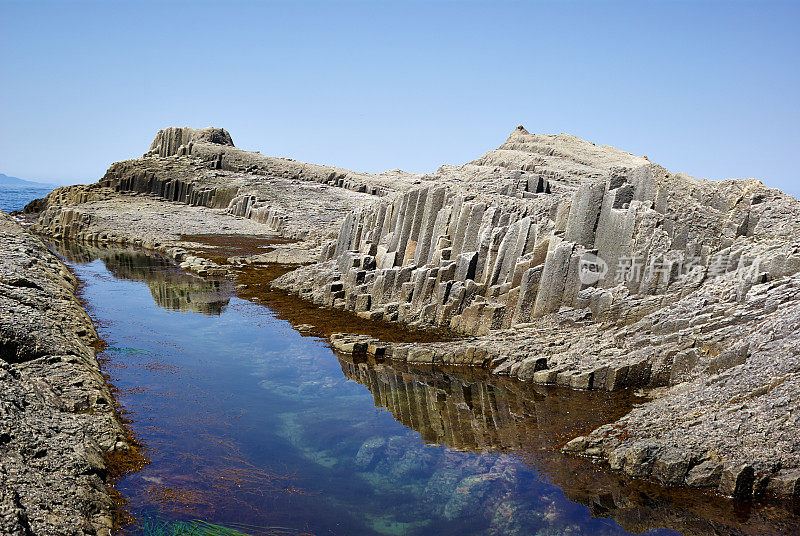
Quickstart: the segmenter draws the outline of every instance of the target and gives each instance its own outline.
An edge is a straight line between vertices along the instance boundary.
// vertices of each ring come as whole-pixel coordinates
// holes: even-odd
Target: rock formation
[[[594,517],[616,519],[628,532],[639,533],[654,529],[667,528],[695,536],[706,535],[781,534],[792,530],[798,519],[770,520],[769,512],[755,509],[746,521],[730,513],[733,501],[719,501],[714,505],[684,505],[664,491],[638,485],[630,479],[599,470],[590,462],[560,455],[554,447],[581,430],[624,413],[629,400],[615,400],[596,392],[554,392],[549,388],[480,375],[351,360],[344,358],[340,360],[345,376],[367,387],[373,395],[376,406],[388,409],[397,421],[418,432],[423,440],[461,450],[515,455],[533,465],[560,486],[569,499],[589,507]],[[377,459],[381,454],[381,444],[371,443],[359,451]],[[502,486],[491,495],[502,498]],[[524,513],[520,512],[511,519],[524,519]],[[513,485],[513,478],[499,482]],[[445,496],[450,500],[458,493]]]
[[[297,274],[302,279],[343,285],[344,295],[326,294],[325,304],[354,309],[370,295],[370,312],[408,323],[447,326],[470,335],[519,325],[564,308],[587,311],[592,319],[622,325],[637,321],[652,311],[679,300],[712,280],[732,274],[739,280],[737,300],[744,301],[751,286],[760,281],[780,279],[800,271],[800,254],[795,250],[800,231],[800,205],[794,199],[755,181],[699,181],[611,149],[607,154],[591,144],[567,136],[558,152],[517,128],[502,148],[463,168],[471,176],[488,163],[499,162],[512,168],[513,178],[497,178],[492,181],[498,192],[475,192],[471,183],[459,188],[444,181],[407,192],[346,216],[337,238],[324,247],[320,264]],[[549,153],[567,171],[557,176],[543,154]],[[533,161],[544,162],[541,173],[526,171]],[[638,167],[619,167],[617,163],[634,164]],[[598,177],[604,165],[606,177]]]
[[[147,154],[165,157],[170,156],[191,154],[195,144],[210,144],[234,147],[233,141],[229,133],[223,129],[210,127],[198,130],[187,127],[169,127],[158,132]]]
[[[108,492],[109,468],[105,456],[114,453],[128,453],[131,447],[125,432],[115,416],[113,398],[99,367],[92,344],[98,339],[92,323],[75,296],[76,282],[65,266],[35,237],[25,231],[7,215],[0,212],[0,341],[0,496],[0,534],[14,536],[38,534],[81,535],[87,534],[110,535],[113,504]]]
[[[159,249],[207,275],[228,269],[188,258],[179,235],[204,232],[275,234],[299,241],[285,249],[292,262],[316,261],[283,276],[274,283],[322,306],[351,310],[365,318],[395,321],[418,327],[445,327],[463,336],[457,342],[386,346],[385,358],[419,363],[478,366],[525,381],[597,390],[644,389],[651,399],[621,419],[570,442],[568,451],[603,458],[613,467],[635,477],[713,489],[724,495],[743,497],[766,494],[795,498],[800,492],[800,357],[798,353],[800,310],[800,202],[755,180],[708,181],[669,171],[641,157],[565,135],[536,135],[518,126],[500,148],[462,166],[445,165],[432,174],[414,175],[398,171],[372,175],[263,156],[235,148],[225,130],[168,129],[160,132],[145,157],[116,164],[94,185],[57,190],[34,208],[43,210],[34,229],[40,232],[93,243],[126,242]]]
[[[193,206],[224,210],[229,216],[250,219],[259,224],[245,231],[252,233],[267,232],[290,238],[318,241],[330,234],[332,225],[337,225],[346,212],[363,205],[367,199],[410,188],[421,180],[419,176],[395,171],[372,175],[294,161],[290,159],[269,157],[235,148],[228,132],[221,129],[168,128],[159,132],[150,149],[142,158],[113,163],[98,183],[58,188],[44,199],[31,202],[24,212],[38,215],[36,230],[49,235],[94,243],[158,243],[164,229],[139,229],[148,218],[138,219],[132,230],[128,222],[115,226],[113,214],[119,210],[119,196],[137,196]],[[183,211],[178,220],[192,220],[191,212]],[[152,205],[142,211],[152,212]]]

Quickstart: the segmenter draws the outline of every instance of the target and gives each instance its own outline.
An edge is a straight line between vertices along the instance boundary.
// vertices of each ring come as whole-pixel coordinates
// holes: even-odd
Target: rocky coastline
[[[385,320],[416,328],[444,328],[460,335],[456,341],[396,344],[343,334],[333,336],[332,345],[342,352],[404,362],[445,366],[474,366],[536,384],[611,391],[636,390],[648,399],[624,417],[564,444],[564,452],[596,458],[629,476],[670,486],[703,488],[737,500],[765,496],[794,500],[800,497],[800,274],[800,201],[754,180],[707,181],[668,171],[644,158],[567,135],[535,135],[518,126],[499,148],[464,166],[444,166],[425,176],[396,170],[374,175],[265,156],[236,148],[229,133],[221,129],[170,128],[160,131],[143,157],[113,164],[96,184],[60,188],[26,208],[36,233],[94,244],[128,244],[159,251],[201,275],[219,277],[233,272],[241,265],[276,263],[299,265],[273,283],[320,306],[350,311],[365,319]],[[266,251],[220,258],[187,236],[200,234],[272,236],[287,239]]]
[[[45,535],[110,535],[115,507],[109,488],[114,456],[129,456],[133,446],[115,410],[113,397],[96,357],[97,332],[76,295],[77,282],[62,262],[42,242],[5,213],[0,212],[0,379],[0,532],[10,536]]]

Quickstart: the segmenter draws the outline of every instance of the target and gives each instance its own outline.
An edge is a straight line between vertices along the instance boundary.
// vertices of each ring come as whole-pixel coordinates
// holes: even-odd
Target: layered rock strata
[[[108,490],[109,469],[105,456],[111,452],[124,453],[130,449],[126,434],[115,416],[112,395],[101,372],[92,344],[98,340],[96,331],[75,295],[76,281],[59,259],[37,238],[27,232],[4,213],[0,213],[0,393],[0,533],[7,535],[107,535],[111,532],[113,503]]]

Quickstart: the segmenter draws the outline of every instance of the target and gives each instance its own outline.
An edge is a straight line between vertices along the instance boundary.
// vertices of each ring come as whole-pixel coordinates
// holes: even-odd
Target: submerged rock
[[[363,471],[368,469],[376,461],[376,457],[382,452],[386,444],[386,439],[378,437],[367,440],[358,451],[355,457],[354,463],[357,469]]]

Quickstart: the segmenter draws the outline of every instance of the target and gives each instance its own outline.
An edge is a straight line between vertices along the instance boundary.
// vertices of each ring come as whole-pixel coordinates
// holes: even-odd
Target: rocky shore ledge
[[[577,389],[638,390],[650,400],[617,421],[567,443],[563,450],[600,459],[627,475],[668,485],[700,487],[743,500],[764,495],[797,500],[800,485],[800,201],[753,179],[709,181],[666,170],[644,158],[567,135],[536,135],[519,126],[499,148],[463,166],[443,166],[433,173],[418,176],[398,170],[373,175],[270,157],[236,148],[230,135],[222,129],[171,128],[160,131],[144,157],[117,163],[96,184],[59,189],[25,209],[39,216],[33,228],[40,233],[92,243],[128,243],[160,250],[201,275],[222,275],[242,264],[273,262],[304,264],[274,283],[321,306],[351,311],[364,318],[394,321],[414,327],[448,328],[462,337],[446,343],[389,344],[340,334],[332,343],[341,350],[414,363],[478,367],[538,384],[557,384]],[[200,246],[184,236],[203,233],[277,236],[293,243],[221,259],[195,253]]]
[[[76,281],[61,261],[36,237],[25,230],[7,214],[0,212],[0,534],[11,536],[48,535],[109,535],[112,528],[113,501],[109,492],[109,453],[127,453],[131,447],[125,431],[115,414],[112,395],[100,369],[93,344],[99,340],[95,329],[76,296]]]

